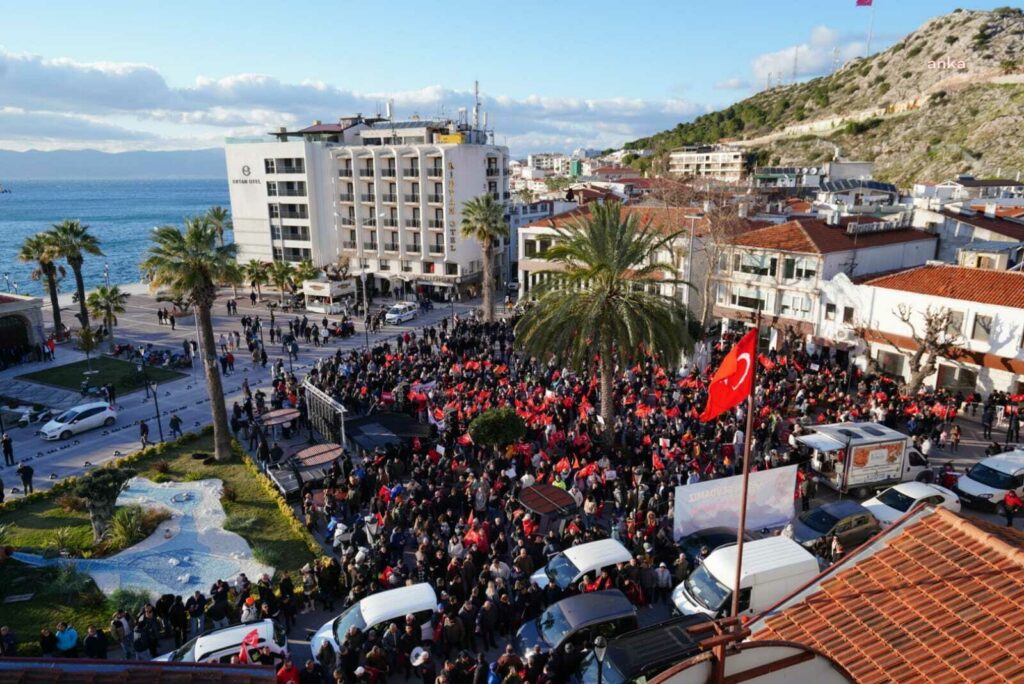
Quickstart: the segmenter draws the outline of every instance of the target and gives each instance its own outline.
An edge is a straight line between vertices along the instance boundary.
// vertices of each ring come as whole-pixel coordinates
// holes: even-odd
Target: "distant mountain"
[[[225,178],[226,174],[224,149],[218,148],[175,151],[139,151],[110,153],[93,150],[67,150],[45,151],[31,150],[23,152],[0,150],[0,183],[15,180],[77,179],[110,179]]]
[[[884,52],[852,60],[832,74],[796,84],[773,87],[724,109],[625,145],[625,149],[654,149],[655,157],[633,161],[637,165],[654,163],[655,170],[663,169],[668,150],[682,145],[734,141],[750,150],[762,165],[813,165],[832,158],[838,146],[844,157],[875,161],[875,177],[904,185],[914,180],[939,181],[962,172],[986,176],[1024,171],[1024,14],[1020,8],[1006,7],[988,11],[959,10],[932,19]]]

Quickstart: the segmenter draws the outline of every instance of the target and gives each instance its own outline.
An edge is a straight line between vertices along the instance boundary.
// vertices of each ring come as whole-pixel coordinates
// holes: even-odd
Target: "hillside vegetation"
[[[918,176],[939,177],[966,171],[991,175],[999,169],[1024,169],[1020,142],[1024,133],[1020,84],[992,84],[993,79],[1024,72],[1024,11],[1010,7],[987,11],[958,11],[933,19],[889,49],[869,57],[852,60],[830,75],[765,91],[730,106],[652,136],[625,144],[626,149],[654,149],[657,159],[677,146],[731,139],[749,140],[815,121],[835,119],[837,124],[809,134],[771,140],[753,148],[762,162],[803,163],[829,158],[837,144],[845,156],[877,161],[878,175],[900,183]],[[879,115],[857,116],[877,107]]]

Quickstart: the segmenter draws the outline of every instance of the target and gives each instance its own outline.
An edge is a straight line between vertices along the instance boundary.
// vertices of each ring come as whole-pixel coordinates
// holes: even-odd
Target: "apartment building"
[[[396,121],[356,116],[331,124],[317,124],[297,131],[278,130],[275,142],[229,141],[226,147],[233,220],[240,261],[252,259],[297,261],[308,259],[318,265],[347,260],[351,273],[366,274],[370,288],[383,294],[397,289],[443,295],[455,287],[467,292],[478,288],[482,269],[480,244],[461,236],[462,207],[470,199],[488,193],[501,202],[509,199],[507,148],[491,144],[489,134],[464,120]],[[498,245],[496,260],[497,274],[505,268],[505,245]]]
[[[669,172],[677,177],[706,178],[727,182],[738,182],[744,177],[747,170],[747,155],[742,149],[729,146],[707,145],[689,146],[671,151],[669,155]]]

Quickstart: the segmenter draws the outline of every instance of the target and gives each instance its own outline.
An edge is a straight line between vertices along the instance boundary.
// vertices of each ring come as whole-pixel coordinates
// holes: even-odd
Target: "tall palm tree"
[[[186,218],[183,230],[173,226],[165,226],[155,229],[151,236],[153,243],[141,265],[142,269],[151,275],[150,289],[163,287],[194,302],[199,325],[206,383],[212,409],[215,458],[223,461],[231,457],[229,430],[221,377],[219,373],[212,319],[212,309],[217,291],[217,283],[223,281],[230,270],[236,249],[235,244],[219,245],[215,230],[204,217]]]
[[[612,439],[614,431],[613,389],[616,367],[625,368],[653,351],[666,364],[676,364],[683,350],[693,347],[681,299],[661,294],[661,284],[682,284],[673,265],[658,261],[658,254],[668,249],[678,233],[665,235],[652,228],[650,223],[641,225],[635,215],[622,216],[620,203],[610,202],[604,205],[592,204],[589,217],[581,217],[566,227],[555,227],[554,244],[541,257],[551,265],[543,272],[544,281],[532,290],[538,298],[515,327],[516,340],[527,352],[540,356],[555,352],[578,371],[587,371],[596,355],[600,379],[600,414],[604,423],[606,441]]]
[[[499,238],[508,238],[510,228],[504,218],[504,206],[495,200],[490,193],[486,193],[465,203],[463,207],[463,217],[461,223],[461,234],[465,237],[476,239],[481,245],[483,260],[482,278],[483,316],[485,321],[492,321],[494,316],[493,277],[493,257],[495,241]]]
[[[41,232],[26,238],[22,245],[17,258],[23,262],[37,262],[38,266],[32,272],[31,276],[33,280],[44,279],[51,303],[51,307],[53,314],[54,334],[57,339],[61,339],[63,330],[60,308],[58,298],[58,282],[65,277],[64,267],[55,262],[55,256],[52,244],[47,233]]]
[[[233,297],[237,299],[238,295],[238,286],[245,282],[245,276],[243,268],[236,260],[232,260],[225,271],[224,280],[219,284],[224,285],[231,285],[233,292]]]
[[[262,301],[262,285],[269,283],[269,264],[254,259],[251,260],[242,267],[245,278],[256,291],[258,299]]]
[[[296,283],[300,283],[309,280],[314,280],[322,274],[323,270],[317,267],[309,260],[303,260],[296,265],[294,271],[294,275]]]
[[[99,240],[89,232],[89,227],[81,224],[78,220],[66,219],[59,224],[54,224],[48,234],[48,238],[51,242],[54,256],[65,259],[72,270],[75,278],[77,295],[80,311],[79,316],[81,327],[89,327],[89,316],[86,304],[85,287],[82,272],[82,267],[85,254],[103,256]]]
[[[284,261],[275,261],[270,265],[269,272],[269,279],[275,286],[279,288],[281,301],[283,304],[285,297],[285,293],[287,289],[292,289],[294,285],[295,273],[295,269],[291,263]]]
[[[113,348],[114,342],[113,328],[117,325],[117,314],[125,313],[125,307],[130,294],[120,291],[119,287],[102,285],[88,295],[87,300],[87,308],[92,316],[103,320],[108,333],[111,348]]]
[[[229,210],[223,207],[215,206],[208,209],[206,214],[206,218],[217,234],[220,245],[224,246],[224,234],[226,230],[231,230],[233,226],[230,217]]]

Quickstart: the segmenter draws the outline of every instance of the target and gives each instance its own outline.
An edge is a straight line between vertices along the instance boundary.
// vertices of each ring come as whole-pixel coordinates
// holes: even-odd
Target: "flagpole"
[[[739,614],[739,602],[747,508],[749,477],[749,466],[752,455],[751,453],[755,390],[756,384],[758,363],[757,356],[757,344],[761,319],[761,311],[758,307],[755,317],[755,353],[752,361],[753,375],[750,386],[746,419],[742,473],[742,484],[739,523],[737,534],[737,556],[732,595],[731,616],[737,619]],[[735,628],[738,631],[742,629],[742,621],[737,621]]]
[[[875,15],[875,8],[873,0],[870,6],[871,7],[868,33],[867,37],[866,52],[865,57],[869,57],[871,53],[870,51],[872,38],[873,34],[873,26]]]

